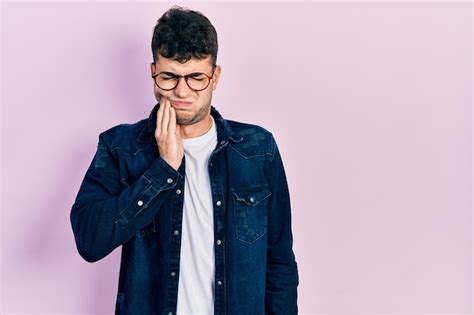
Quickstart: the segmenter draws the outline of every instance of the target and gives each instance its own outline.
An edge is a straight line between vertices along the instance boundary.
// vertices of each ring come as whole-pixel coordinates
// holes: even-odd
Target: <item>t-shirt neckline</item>
[[[213,117],[211,115],[211,121],[212,123],[210,129],[205,133],[204,134],[197,137],[189,138],[182,139],[185,146],[192,146],[192,147],[201,145],[205,143],[212,138],[215,132],[215,122]]]

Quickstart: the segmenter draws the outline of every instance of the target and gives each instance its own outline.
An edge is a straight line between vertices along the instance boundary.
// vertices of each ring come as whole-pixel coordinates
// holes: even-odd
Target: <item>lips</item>
[[[178,107],[188,107],[192,105],[192,102],[185,102],[173,101],[171,102],[173,106]]]

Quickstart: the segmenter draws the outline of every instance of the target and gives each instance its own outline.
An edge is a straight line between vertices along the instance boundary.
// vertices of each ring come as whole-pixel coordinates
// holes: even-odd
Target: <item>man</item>
[[[120,124],[101,133],[96,153],[86,173],[71,211],[70,217],[78,253],[89,262],[100,260],[122,244],[119,282],[115,314],[297,314],[298,273],[292,243],[290,200],[282,159],[272,134],[262,127],[224,119],[211,103],[212,95],[218,84],[221,68],[216,62],[218,48],[216,31],[208,19],[200,13],[179,7],[172,7],[158,21],[153,34],[151,71],[157,103],[148,117],[133,124]]]

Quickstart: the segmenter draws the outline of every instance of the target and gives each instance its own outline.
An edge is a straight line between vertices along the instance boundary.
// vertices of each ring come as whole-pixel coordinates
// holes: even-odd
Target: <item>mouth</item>
[[[175,107],[181,108],[190,107],[192,104],[192,102],[183,102],[175,101],[171,101],[171,104]]]

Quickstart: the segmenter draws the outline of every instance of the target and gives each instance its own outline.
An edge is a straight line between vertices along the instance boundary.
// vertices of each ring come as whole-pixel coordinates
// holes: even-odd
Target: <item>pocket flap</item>
[[[235,189],[233,189],[233,193],[237,200],[251,206],[259,204],[263,200],[270,196],[271,194],[270,190],[266,186],[253,186]]]

